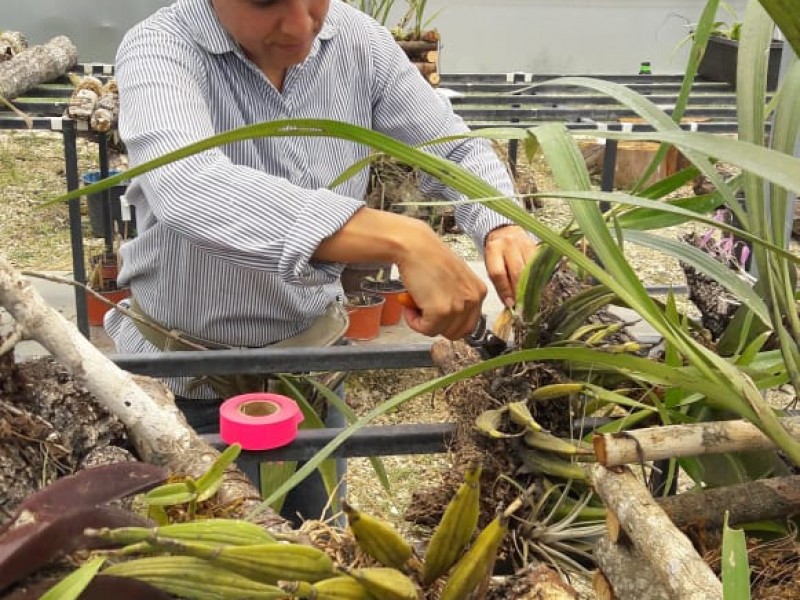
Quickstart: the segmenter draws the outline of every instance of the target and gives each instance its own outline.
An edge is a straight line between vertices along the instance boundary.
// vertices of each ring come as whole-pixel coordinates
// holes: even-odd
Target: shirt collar
[[[236,51],[238,46],[218,20],[209,0],[178,0],[177,9],[188,25],[192,38],[203,48],[212,53],[219,54]],[[333,38],[338,31],[338,24],[343,16],[337,0],[331,0],[329,11],[322,28],[314,42],[311,52],[312,55],[317,53],[321,41]]]

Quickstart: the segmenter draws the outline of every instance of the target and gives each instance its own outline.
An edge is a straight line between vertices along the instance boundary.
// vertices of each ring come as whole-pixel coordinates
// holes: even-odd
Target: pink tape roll
[[[238,443],[246,450],[266,450],[287,445],[297,437],[298,424],[303,421],[303,415],[296,403],[288,397],[276,394],[264,393],[253,393],[233,397],[223,402],[220,408],[220,438],[228,444]]]

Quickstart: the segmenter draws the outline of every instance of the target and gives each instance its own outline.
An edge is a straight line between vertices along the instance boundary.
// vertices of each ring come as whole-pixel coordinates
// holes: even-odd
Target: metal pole
[[[605,146],[601,185],[601,190],[607,192],[612,192],[614,189],[614,182],[617,157],[618,141],[614,139],[606,139]],[[610,209],[610,203],[603,200],[600,204],[600,210],[604,213]]]
[[[73,270],[73,277],[77,282],[86,283],[86,274],[84,261],[83,240],[80,207],[80,199],[75,199],[68,202]],[[74,120],[64,118],[62,124],[67,190],[72,191],[78,189],[79,185],[76,124]],[[77,325],[79,330],[85,337],[90,338],[86,297],[84,290],[76,287],[74,292],[75,298]]]
[[[111,194],[108,188],[102,192],[102,211],[103,229],[105,244],[105,254],[110,257],[114,254],[113,243],[114,232],[112,218],[113,212],[110,203]],[[98,138],[99,164],[100,170],[100,179],[106,179],[109,175],[108,144],[108,136],[104,133],[99,133]]]

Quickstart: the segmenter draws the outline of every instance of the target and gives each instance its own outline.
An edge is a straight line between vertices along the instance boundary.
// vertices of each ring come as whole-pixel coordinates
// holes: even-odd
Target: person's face
[[[329,0],[212,0],[212,4],[221,23],[250,59],[264,71],[285,70],[304,61],[310,52],[313,41],[321,29],[329,7]]]

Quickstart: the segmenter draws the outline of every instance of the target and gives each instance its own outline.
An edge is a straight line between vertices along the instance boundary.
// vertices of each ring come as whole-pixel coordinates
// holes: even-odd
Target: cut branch
[[[800,513],[800,475],[754,481],[736,485],[710,489],[699,492],[691,492],[658,499],[658,503],[666,512],[674,524],[681,529],[690,528],[721,528],[725,511],[729,511],[729,525],[790,517]]]
[[[0,253],[0,305],[6,309],[29,338],[34,339],[47,349],[73,376],[80,380],[105,408],[118,417],[125,426],[141,460],[153,464],[167,467],[173,472],[198,477],[209,469],[219,454],[187,424],[182,414],[176,407],[171,393],[161,382],[147,377],[135,377],[119,368],[85,338],[59,313],[47,305],[38,293],[13,267]],[[229,468],[218,498],[221,503],[240,502],[244,513],[260,506],[260,494],[238,469]],[[265,526],[276,529],[287,529],[286,522],[269,509],[261,512],[260,522]]]
[[[595,435],[593,441],[595,452],[598,460],[603,466],[610,467],[666,459],[732,452],[776,449],[775,444],[754,425],[744,420],[723,421],[654,427],[609,434]],[[800,418],[792,417],[779,420],[793,438],[800,440]]]
[[[430,41],[414,40],[412,41],[397,41],[398,45],[402,48],[405,53],[410,56],[421,54],[425,52],[434,51],[438,50],[438,43],[435,41]]]
[[[23,33],[16,31],[3,31],[0,35],[0,62],[4,62],[23,51],[29,46],[26,38]]]
[[[594,589],[596,597],[601,600],[669,600],[676,596],[671,596],[656,574],[651,566],[636,549],[624,544],[616,544],[604,535],[595,546],[593,555],[601,572],[594,579]],[[608,590],[608,586],[612,587],[613,593]]]
[[[688,538],[676,528],[662,508],[654,500],[647,489],[627,467],[614,472],[599,465],[594,468],[594,487],[606,505],[607,509],[615,514],[623,530],[638,551],[650,565],[669,593],[669,597],[687,600],[705,600],[722,599],[722,585],[710,568],[699,555]]]
[[[78,57],[77,49],[70,39],[65,36],[58,36],[43,45],[34,46],[23,51],[6,61],[0,63],[0,96],[8,100],[12,100],[39,84],[51,81],[65,74],[69,68],[76,64]]]

